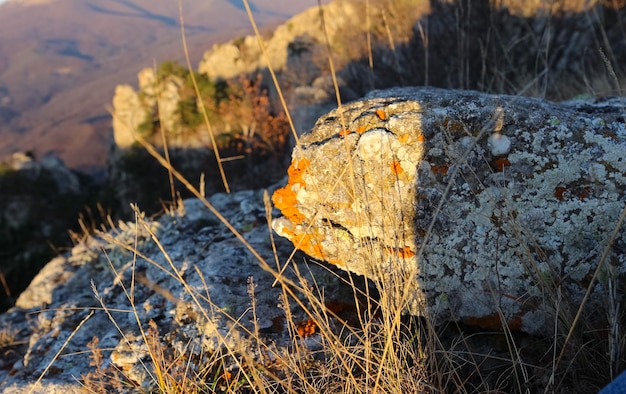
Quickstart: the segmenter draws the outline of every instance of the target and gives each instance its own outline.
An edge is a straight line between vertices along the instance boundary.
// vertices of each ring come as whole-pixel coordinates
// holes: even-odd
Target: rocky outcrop
[[[249,333],[258,329],[263,340],[273,341],[277,349],[285,350],[291,341],[284,312],[279,306],[282,289],[273,286],[274,278],[230,231],[214,217],[198,199],[184,200],[179,210],[155,220],[140,217],[137,222],[120,223],[115,230],[86,238],[68,253],[53,260],[37,275],[27,290],[20,295],[15,307],[0,316],[0,326],[7,330],[4,335],[13,335],[14,345],[3,347],[0,362],[0,392],[26,392],[37,387],[33,382],[51,365],[38,392],[79,392],[81,385],[76,381],[96,368],[90,364],[93,356],[88,345],[96,336],[103,353],[103,368],[117,368],[123,372],[125,387],[143,391],[153,391],[155,383],[147,345],[139,329],[147,330],[151,320],[156,323],[162,345],[184,355],[184,364],[191,374],[197,374],[203,367],[202,360],[225,346],[235,352],[243,351],[262,357]],[[244,237],[271,266],[275,268],[262,191],[245,191],[240,193],[214,195],[208,200]],[[304,279],[327,285],[324,295],[328,301],[349,299],[339,277],[322,267],[308,265]],[[276,244],[278,256],[288,256],[293,249],[285,239],[278,239]],[[294,306],[291,311],[294,321],[307,321],[305,313]],[[285,270],[286,277],[299,282],[291,267]],[[61,356],[54,360],[55,354],[62,350]]]
[[[113,137],[115,146],[122,148],[130,148],[136,140],[133,133],[135,133],[141,123],[144,122],[148,115],[148,113],[140,101],[138,95],[131,85],[120,85],[116,87],[114,99],[113,100]]]
[[[273,69],[277,71],[284,70],[287,64],[289,52],[302,50],[304,45],[308,46],[307,51],[311,51],[310,46],[324,45],[325,39],[321,27],[320,12],[317,7],[313,7],[290,19],[276,28],[264,42],[269,62]],[[205,53],[198,67],[199,72],[207,75],[213,79],[227,79],[267,68],[267,62],[259,47],[256,36],[246,36],[224,44],[216,45],[210,50]],[[362,4],[350,1],[335,1],[323,7],[330,42],[335,42],[335,35],[340,33],[342,28],[350,21],[354,21],[362,12]],[[309,71],[313,64],[302,64],[299,71],[304,72],[303,68]],[[318,60],[323,61],[325,56],[321,56]]]
[[[626,232],[622,228],[614,240],[610,239],[626,202],[626,131],[623,99],[581,101],[559,104],[528,98],[490,95],[469,91],[450,91],[431,88],[408,88],[373,92],[364,100],[349,104],[320,118],[313,130],[300,138],[301,145],[294,149],[288,184],[274,194],[273,201],[284,215],[272,223],[275,230],[310,255],[355,273],[377,279],[382,287],[405,289],[394,300],[415,314],[432,316],[435,320],[498,321],[500,312],[511,327],[533,333],[549,331],[558,313],[571,320],[589,285],[592,289],[589,310],[601,317],[609,280],[626,272]],[[611,249],[605,261],[600,258],[607,247]]]
[[[143,137],[149,137],[152,132],[152,122],[153,114],[158,111],[161,127],[170,132],[175,131],[181,128],[181,120],[178,108],[181,99],[179,90],[183,85],[182,77],[175,75],[167,75],[159,80],[153,69],[147,68],[138,72],[139,90],[135,91],[131,85],[117,85],[113,102],[113,136],[116,149],[128,149],[136,143],[137,138],[136,133],[144,133]],[[176,144],[175,139],[171,144]]]

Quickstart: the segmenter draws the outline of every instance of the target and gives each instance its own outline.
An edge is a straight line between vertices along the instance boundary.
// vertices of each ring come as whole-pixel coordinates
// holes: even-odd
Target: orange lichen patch
[[[431,165],[431,170],[434,174],[439,175],[446,175],[449,169],[449,165],[445,164],[441,165]]]
[[[376,111],[376,115],[382,120],[386,120],[387,116],[385,111],[381,109],[377,109]]]
[[[311,256],[320,258],[324,260],[324,254],[321,246],[318,241],[317,243],[314,239],[310,234],[302,234],[297,236],[294,240],[294,244],[299,244],[301,249]]]
[[[495,313],[490,315],[479,317],[471,317],[463,319],[463,323],[471,326],[483,329],[487,329],[497,331],[503,331],[503,326],[502,321],[499,314]],[[506,322],[508,328],[513,331],[521,331],[522,325],[522,319],[519,315],[515,315],[510,319]]]
[[[510,161],[506,158],[502,157],[498,157],[493,160],[491,164],[492,164],[492,167],[495,171],[500,172],[504,171],[504,168],[509,166],[511,165]]]
[[[345,129],[339,132],[339,136],[344,137],[352,133],[352,131],[347,129]]]
[[[316,333],[317,327],[318,327],[316,322],[312,319],[307,319],[306,321],[297,323],[297,331],[300,336],[305,338],[312,335]]]
[[[556,187],[554,193],[555,198],[556,198],[560,201],[562,201],[564,199],[564,195],[568,188],[560,186],[558,187]]]
[[[409,258],[415,256],[415,252],[412,251],[410,247],[406,246],[402,248],[387,247],[387,251],[399,257],[404,259]]]
[[[391,168],[391,170],[394,174],[399,175],[403,173],[404,171],[404,169],[402,167],[400,162],[398,161],[393,161],[390,166]]]
[[[293,224],[300,224],[306,217],[301,213],[297,207],[297,200],[296,192],[292,189],[296,185],[306,186],[302,175],[310,163],[306,158],[301,160],[294,160],[288,169],[289,180],[287,185],[280,189],[276,190],[272,197],[273,202],[275,207],[279,209]]]
[[[292,189],[292,185],[290,184],[280,189],[276,190],[272,197],[273,205],[282,212],[284,216],[288,218],[292,223],[297,224],[302,223],[305,217],[299,210],[297,207],[296,193]]]
[[[367,128],[364,126],[358,126],[356,129],[356,133],[361,134],[362,134],[367,131]]]
[[[324,255],[323,250],[318,240],[313,235],[306,233],[302,233],[298,234],[294,231],[284,228],[282,231],[284,232],[288,239],[290,239],[294,246],[299,249],[311,256],[317,258],[324,260],[326,259]]]
[[[294,160],[290,166],[287,171],[289,176],[289,184],[294,184],[298,183],[304,185],[305,183],[303,180],[302,176],[304,172],[308,167],[310,165],[310,161],[307,159],[303,159],[301,160]]]
[[[426,141],[425,137],[421,134],[419,134],[417,138],[418,142],[424,142]]]

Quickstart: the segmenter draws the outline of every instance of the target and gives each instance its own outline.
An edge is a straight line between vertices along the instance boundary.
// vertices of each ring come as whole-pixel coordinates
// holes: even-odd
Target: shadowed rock
[[[608,282],[626,270],[626,232],[620,230],[597,276],[593,277],[626,201],[626,129],[623,116],[625,103],[617,99],[571,102],[560,105],[535,99],[428,88],[408,88],[373,92],[365,100],[352,103],[319,119],[312,131],[301,138],[300,145],[294,149],[288,184],[274,194],[273,200],[284,216],[273,221],[274,229],[310,255],[350,271],[377,279],[382,287],[406,289],[395,294],[395,302],[415,314],[432,316],[436,321],[455,320],[490,326],[500,323],[500,311],[510,327],[535,334],[554,326],[555,313],[570,322],[589,285],[593,291],[588,306],[599,307],[606,304]]]

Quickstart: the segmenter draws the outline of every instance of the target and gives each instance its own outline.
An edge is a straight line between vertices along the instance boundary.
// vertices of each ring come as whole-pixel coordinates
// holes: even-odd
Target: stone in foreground
[[[608,283],[626,271],[626,232],[621,228],[611,245],[610,240],[626,201],[626,131],[623,100],[615,99],[557,104],[535,99],[426,88],[405,88],[374,92],[362,101],[354,102],[319,119],[313,130],[300,138],[300,145],[294,149],[288,184],[274,194],[273,200],[284,216],[274,220],[273,228],[309,255],[374,279],[388,292],[395,288],[395,303],[415,314],[431,316],[435,321],[456,320],[488,326],[505,321],[512,328],[532,333],[549,332],[556,316],[570,323],[589,286],[593,290],[586,307],[604,319],[608,296]],[[608,244],[611,250],[594,279],[594,275]]]

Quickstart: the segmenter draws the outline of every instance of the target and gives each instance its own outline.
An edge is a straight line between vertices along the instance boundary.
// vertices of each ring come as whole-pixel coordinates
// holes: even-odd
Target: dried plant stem
[[[211,140],[211,144],[215,155],[221,177],[226,193],[230,193],[230,189],[223,166],[223,160],[219,152],[210,120],[209,119],[204,104],[199,106]],[[190,77],[197,97],[201,102],[201,96],[191,63],[188,49],[186,39],[182,9],[182,0],[178,0],[181,35],[187,66],[190,71]]]
[[[91,311],[76,327],[68,337],[49,363],[36,381],[32,386],[28,394],[32,394],[35,390],[47,372],[48,372],[52,365],[58,358],[62,352],[69,343],[74,336],[87,321],[92,317],[95,312]]]

